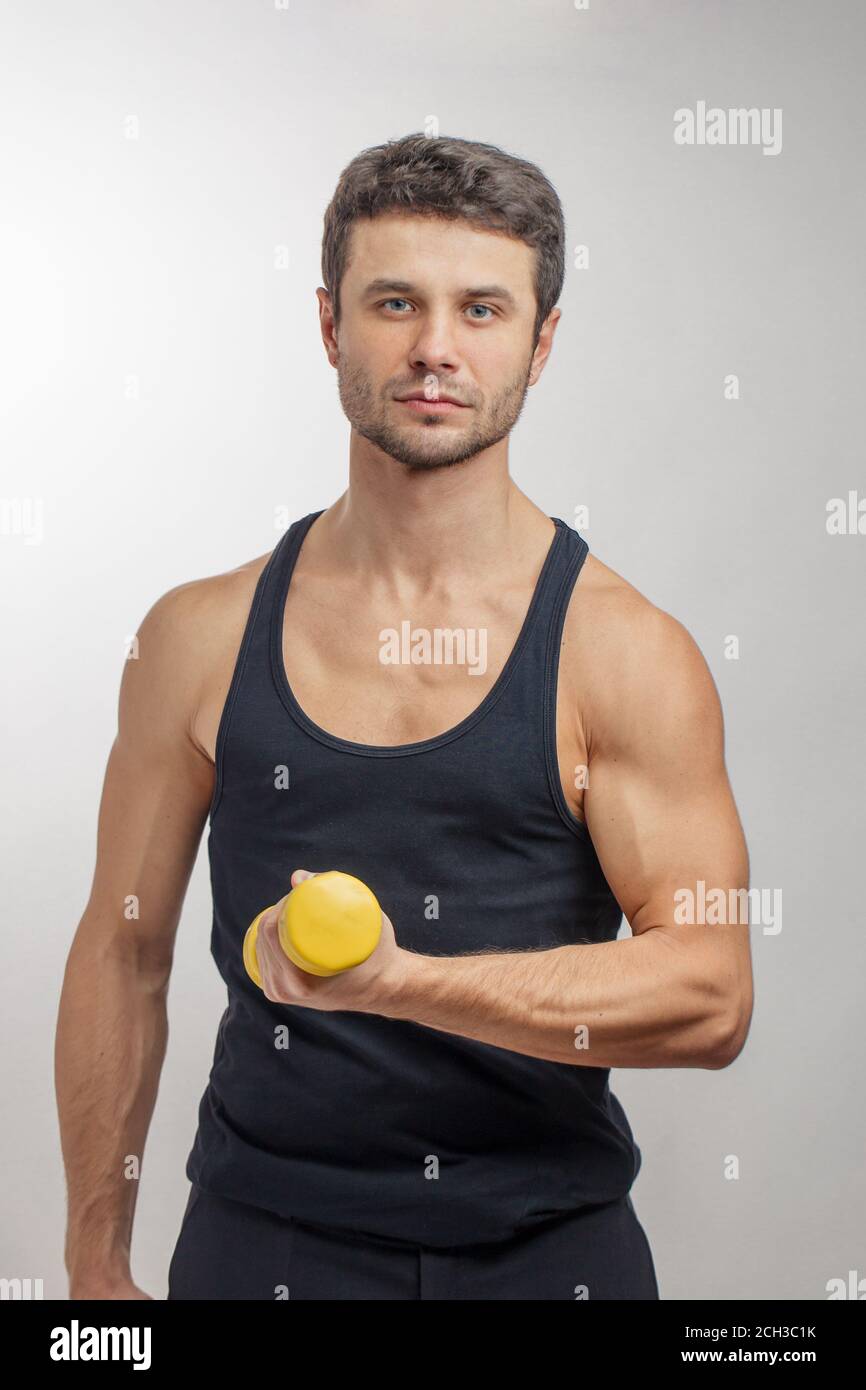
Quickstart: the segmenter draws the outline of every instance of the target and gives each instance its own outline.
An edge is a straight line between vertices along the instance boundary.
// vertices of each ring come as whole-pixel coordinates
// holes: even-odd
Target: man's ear
[[[321,286],[316,289],[316,294],[319,304],[320,329],[330,364],[335,367],[337,361],[339,349],[337,339],[338,326],[334,314],[331,296],[328,290]]]
[[[556,327],[562,315],[562,311],[556,307],[550,311],[541,327],[535,349],[532,356],[529,381],[530,387],[536,383],[541,374],[552,349]]]

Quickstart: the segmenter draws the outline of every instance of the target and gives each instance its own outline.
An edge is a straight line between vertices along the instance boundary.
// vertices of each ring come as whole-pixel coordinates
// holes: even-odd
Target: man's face
[[[352,225],[348,267],[341,282],[341,322],[336,332],[338,387],[343,410],[356,432],[414,471],[432,470],[462,462],[501,440],[511,431],[521,412],[534,364],[536,378],[552,338],[552,327],[541,334],[546,348],[533,358],[535,310],[534,250],[517,239],[473,228],[465,222],[388,212]],[[410,404],[405,398],[415,393],[425,398]],[[318,291],[324,310],[331,301]],[[446,404],[441,398],[451,397],[460,404]]]

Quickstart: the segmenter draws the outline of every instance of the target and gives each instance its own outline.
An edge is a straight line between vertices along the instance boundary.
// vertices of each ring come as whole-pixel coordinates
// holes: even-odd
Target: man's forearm
[[[731,1042],[729,1015],[730,986],[719,945],[717,926],[650,930],[640,935],[611,942],[531,952],[434,957],[401,952],[400,966],[378,1012],[551,1061],[601,1067],[714,1067],[724,1065]]]
[[[106,944],[105,934],[85,930],[78,935],[70,953],[60,1004],[55,1049],[55,1072],[62,1147],[67,1179],[68,1213],[65,1254],[71,1297],[101,1297],[110,1286],[129,1278],[131,1232],[138,1184],[131,1157],[140,1163],[157,1092],[167,1039],[166,991],[167,971],[143,968],[132,938],[119,929],[113,945]]]

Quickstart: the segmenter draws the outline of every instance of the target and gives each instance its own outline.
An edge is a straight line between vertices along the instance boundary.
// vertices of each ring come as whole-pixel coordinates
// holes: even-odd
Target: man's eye
[[[487,321],[487,318],[494,316],[494,312],[491,307],[483,304],[478,303],[468,306],[469,309],[482,311],[482,315],[472,314],[480,321]],[[391,308],[396,305],[411,306],[407,300],[400,297],[394,297],[390,299],[382,302],[382,307]]]

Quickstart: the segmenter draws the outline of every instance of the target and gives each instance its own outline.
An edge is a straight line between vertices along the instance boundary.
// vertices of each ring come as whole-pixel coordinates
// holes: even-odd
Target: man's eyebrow
[[[502,285],[491,284],[478,287],[469,287],[459,293],[458,298],[477,299],[497,299],[516,309],[516,300],[510,291]],[[409,295],[417,292],[417,288],[412,282],[393,280],[385,278],[377,278],[367,284],[363,292],[363,297],[368,298],[383,292]]]

